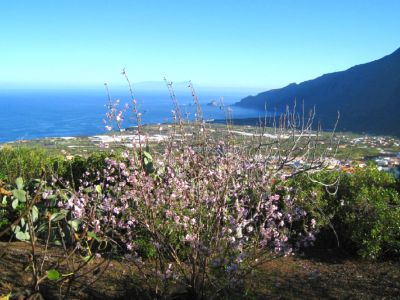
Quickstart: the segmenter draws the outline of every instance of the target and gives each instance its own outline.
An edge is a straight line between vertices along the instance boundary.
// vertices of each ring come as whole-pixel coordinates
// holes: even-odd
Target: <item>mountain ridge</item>
[[[263,92],[253,96],[248,96],[235,104],[239,106],[255,108],[262,110],[267,106],[267,110],[282,110],[287,104],[291,104],[296,99],[304,104],[307,110],[316,107],[317,114],[316,116],[324,128],[332,128],[337,116],[337,111],[340,111],[339,130],[361,132],[368,132],[376,134],[400,135],[400,48],[392,53],[374,61],[353,66],[343,71],[324,74],[316,78],[299,83],[292,83],[284,87]]]

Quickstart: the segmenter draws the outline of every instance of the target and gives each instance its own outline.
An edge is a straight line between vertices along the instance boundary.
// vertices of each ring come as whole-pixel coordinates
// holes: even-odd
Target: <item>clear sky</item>
[[[121,82],[120,69],[126,67],[133,82],[152,80],[161,80],[165,76],[172,80],[181,81],[190,79],[199,85],[273,88],[314,78],[324,73],[342,70],[357,64],[377,59],[392,52],[400,47],[400,0],[394,0],[232,0],[192,0],[188,1],[168,0],[68,0],[63,1],[27,0],[0,0],[0,88],[25,87],[96,86],[106,82],[117,84]]]

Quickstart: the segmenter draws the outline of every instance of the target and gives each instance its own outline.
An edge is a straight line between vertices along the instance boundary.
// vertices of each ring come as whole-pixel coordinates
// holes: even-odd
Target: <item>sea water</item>
[[[48,137],[77,136],[87,136],[106,132],[104,121],[106,117],[108,98],[105,90],[99,89],[54,89],[50,90],[0,90],[0,143],[18,140],[24,140]],[[245,91],[223,91],[215,90],[201,90],[197,92],[204,119],[224,119],[228,109],[232,118],[242,118],[259,117],[261,113],[255,110],[238,107],[231,105],[247,95]],[[141,113],[143,124],[163,123],[173,121],[172,115],[173,105],[167,89],[154,91],[148,90],[135,91],[138,109]],[[185,117],[194,118],[196,110],[191,94],[189,90],[175,93],[180,106],[180,110]],[[119,90],[111,94],[111,100],[120,99],[120,109],[126,103],[132,106],[131,98],[128,91]],[[123,127],[135,126],[135,121],[132,117],[132,113],[127,112]],[[224,108],[219,105],[221,97],[223,97]]]

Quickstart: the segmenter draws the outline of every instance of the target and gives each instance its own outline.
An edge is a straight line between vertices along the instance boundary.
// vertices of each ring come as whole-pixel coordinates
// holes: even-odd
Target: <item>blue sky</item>
[[[25,1],[0,1],[0,87],[86,87],[101,86],[104,81],[117,85],[122,83],[120,72],[124,66],[133,82],[160,80],[165,76],[172,80],[181,81],[190,79],[200,85],[231,87],[254,87],[265,89],[284,86],[292,82],[300,82],[326,73],[345,69],[353,65],[370,61],[388,54],[400,47],[400,1],[396,0],[322,0],[274,0],[208,0],[196,1],[156,0],[126,1],[113,0]]]

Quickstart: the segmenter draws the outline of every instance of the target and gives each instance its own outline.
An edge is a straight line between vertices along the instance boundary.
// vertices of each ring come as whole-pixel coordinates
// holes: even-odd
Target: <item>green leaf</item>
[[[93,258],[93,256],[92,255],[88,255],[84,257],[81,258],[86,262],[89,263]]]
[[[15,182],[17,186],[18,189],[21,190],[22,190],[24,186],[23,179],[20,177],[18,177]]]
[[[2,205],[6,205],[7,203],[7,197],[5,196],[3,196],[2,203]]]
[[[21,241],[23,241],[27,240],[27,237],[25,232],[19,231],[16,233],[16,238]]]
[[[19,201],[20,200],[17,199],[13,200],[12,204],[12,208],[15,210],[17,208]]]
[[[59,280],[61,277],[60,273],[57,270],[53,269],[48,271],[47,272],[47,278],[50,280],[54,280],[52,281]]]
[[[96,185],[96,187],[95,188],[97,193],[101,194],[102,192],[101,186],[100,185]]]
[[[96,241],[100,241],[100,240],[94,232],[90,231],[87,233],[88,237],[90,237],[96,240]]]
[[[47,232],[48,228],[48,224],[45,223],[41,223],[37,229],[36,230],[38,233]]]
[[[57,195],[50,195],[45,199],[51,201],[52,200],[56,200],[57,199]]]
[[[50,218],[50,221],[55,222],[59,221],[65,218],[67,216],[63,213],[57,212],[55,213],[53,213]]]
[[[32,222],[36,222],[34,221],[38,220],[39,212],[38,208],[36,208],[38,207],[34,205],[32,208]]]
[[[59,195],[63,201],[64,199],[66,202],[69,198],[69,197],[65,192],[61,191]]]
[[[25,219],[23,218],[22,217],[20,223],[21,221],[21,227],[24,227],[25,225]]]
[[[149,152],[145,151],[143,153],[146,158],[150,161],[154,160],[153,159]]]
[[[92,187],[88,187],[84,189],[84,192],[88,194],[92,192],[93,192],[93,188]]]
[[[78,231],[80,223],[80,220],[79,219],[76,219],[68,221],[68,223],[72,228],[74,231]]]
[[[14,197],[17,199],[21,202],[26,202],[26,192],[24,190],[18,189],[14,189],[12,192]]]
[[[15,234],[21,230],[21,227],[18,225],[12,225],[11,228]]]

